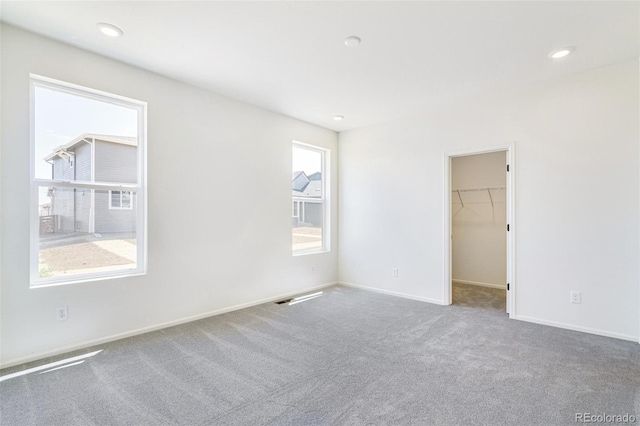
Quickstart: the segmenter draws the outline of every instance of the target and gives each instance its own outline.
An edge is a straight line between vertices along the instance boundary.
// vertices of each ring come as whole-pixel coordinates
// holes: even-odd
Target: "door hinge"
[[[508,223],[507,225],[507,231],[509,232],[510,231],[510,227]]]
[[[511,284],[507,283],[507,291],[511,290],[510,289],[510,285]]]

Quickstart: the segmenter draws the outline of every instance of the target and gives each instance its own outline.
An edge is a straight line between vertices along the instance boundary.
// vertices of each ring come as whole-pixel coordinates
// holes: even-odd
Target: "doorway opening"
[[[486,310],[506,312],[510,318],[515,318],[514,237],[513,180],[514,159],[513,145],[445,154],[445,242],[444,303],[468,306],[475,306]]]

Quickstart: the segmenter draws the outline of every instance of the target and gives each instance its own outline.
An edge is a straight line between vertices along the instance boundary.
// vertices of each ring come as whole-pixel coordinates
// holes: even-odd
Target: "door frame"
[[[508,226],[506,250],[507,254],[506,264],[507,270],[507,282],[509,286],[507,293],[507,311],[510,318],[515,318],[517,308],[515,295],[517,291],[515,261],[515,237],[516,233],[515,214],[515,142],[510,144],[444,153],[444,230],[443,235],[444,243],[443,300],[443,304],[452,305],[452,232],[451,185],[451,158],[496,152],[506,152],[506,159],[509,169],[506,175],[506,217]]]

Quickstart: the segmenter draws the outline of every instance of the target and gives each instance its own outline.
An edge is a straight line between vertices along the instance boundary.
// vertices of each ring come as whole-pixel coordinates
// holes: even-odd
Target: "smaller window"
[[[110,209],[124,209],[128,210],[132,209],[131,195],[131,191],[110,191]]]
[[[330,151],[322,148],[293,141],[292,151],[292,249],[293,255],[316,253],[329,251],[329,198],[327,194],[329,186],[328,166]]]

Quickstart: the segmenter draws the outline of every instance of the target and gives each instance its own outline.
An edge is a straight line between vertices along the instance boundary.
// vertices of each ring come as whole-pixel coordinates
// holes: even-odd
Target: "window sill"
[[[332,250],[328,249],[323,249],[319,250],[303,251],[300,252],[292,253],[293,257],[303,256],[317,254],[328,253]]]
[[[115,279],[132,277],[146,275],[146,270],[140,270],[137,269],[133,270],[122,271],[121,273],[107,274],[76,275],[76,278],[66,277],[58,277],[53,279],[41,280],[32,280],[30,284],[30,289],[36,289],[82,283]]]

